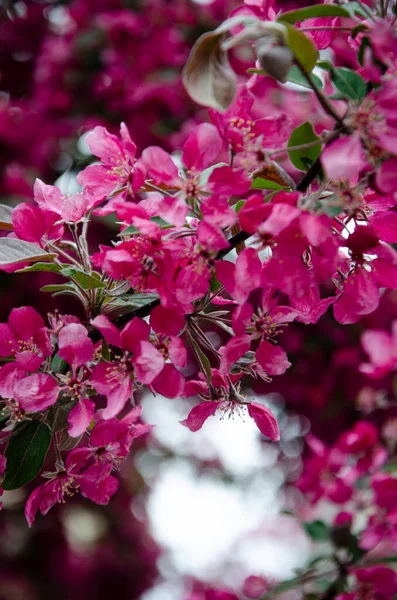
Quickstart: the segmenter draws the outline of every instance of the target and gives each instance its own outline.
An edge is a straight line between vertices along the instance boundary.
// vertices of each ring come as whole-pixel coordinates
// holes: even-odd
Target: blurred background
[[[258,383],[244,392],[271,406],[279,420],[282,440],[277,444],[267,443],[251,421],[210,419],[200,432],[193,434],[178,424],[188,413],[190,402],[142,396],[144,421],[157,424],[150,434],[134,443],[132,454],[120,472],[120,490],[104,508],[77,497],[38,518],[30,531],[22,513],[29,489],[5,493],[0,518],[0,600],[110,600],[217,600],[209,591],[211,586],[239,590],[249,574],[282,580],[307,563],[312,550],[310,541],[289,511],[303,509],[303,499],[293,484],[302,472],[304,453],[303,436],[311,430],[326,442],[333,442],[342,428],[351,425],[357,417],[357,406],[383,391],[365,388],[355,373],[363,358],[358,343],[363,324],[381,326],[397,316],[397,295],[388,292],[377,311],[358,326],[339,326],[327,315],[316,326],[292,325],[283,335],[283,344],[294,366],[273,384]],[[171,151],[180,147],[193,125],[207,119],[207,112],[190,101],[181,85],[180,73],[196,37],[218,25],[238,3],[233,0],[0,0],[0,202],[12,205],[32,200],[32,183],[37,176],[72,193],[76,174],[93,160],[84,141],[85,133],[98,123],[116,132],[121,121],[125,121],[139,150],[153,143]],[[37,291],[52,280],[52,274],[1,275],[1,321],[5,320],[13,306],[32,305],[43,315],[54,308],[54,299]],[[273,111],[289,112],[292,120],[312,108],[308,96],[268,81],[266,93],[273,103]],[[115,227],[110,218],[91,229],[91,249],[110,239]],[[243,75],[247,66],[243,54],[233,56],[234,68]],[[55,304],[64,312],[78,312],[80,307],[62,299]],[[343,63],[349,65],[349,48],[342,41],[339,49]],[[282,1],[282,8],[310,3]]]

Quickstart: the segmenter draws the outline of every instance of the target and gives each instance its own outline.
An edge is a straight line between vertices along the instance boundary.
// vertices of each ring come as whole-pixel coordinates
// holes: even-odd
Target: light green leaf
[[[287,43],[300,65],[310,74],[316,64],[318,56],[318,52],[312,41],[301,31],[290,25],[286,24],[287,30]]]
[[[335,16],[346,17],[351,16],[346,8],[340,6],[329,4],[321,4],[285,12],[278,17],[276,21],[280,22],[292,24],[311,18]]]
[[[294,166],[300,170],[305,171],[308,169],[307,165],[303,159],[309,159],[312,163],[321,155],[321,139],[315,132],[311,122],[306,122],[293,130],[288,142],[288,147],[297,146],[307,144],[312,142],[319,141],[318,145],[298,150],[293,150],[288,152],[290,160]]]

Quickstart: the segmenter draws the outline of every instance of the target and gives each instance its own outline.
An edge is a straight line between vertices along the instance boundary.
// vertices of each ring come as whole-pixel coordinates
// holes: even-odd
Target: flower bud
[[[285,83],[289,71],[293,64],[294,56],[291,50],[287,46],[275,45],[273,44],[275,43],[267,38],[261,38],[255,45],[256,54],[261,66],[266,72],[269,75],[273,77],[278,81]]]

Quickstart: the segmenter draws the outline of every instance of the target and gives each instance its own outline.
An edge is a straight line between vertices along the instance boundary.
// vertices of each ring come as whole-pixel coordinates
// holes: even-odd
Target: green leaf
[[[111,313],[113,317],[116,315],[128,314],[146,306],[154,302],[158,301],[158,294],[138,294],[128,294],[112,299],[112,301],[106,304],[106,314]]]
[[[210,291],[213,292],[217,291],[221,286],[221,284],[214,273],[213,272],[211,277],[210,284]]]
[[[58,273],[61,271],[61,267],[58,265],[54,263],[39,262],[32,265],[26,266],[25,268],[17,270],[16,272],[18,273],[35,272],[39,271],[46,272],[53,272]]]
[[[81,270],[75,267],[68,267],[61,270],[61,274],[66,277],[71,278],[77,283],[84,289],[98,289],[106,287],[106,283],[100,280],[100,276],[96,273],[88,274]]]
[[[103,339],[102,342],[102,356],[105,361],[110,362],[111,358],[110,355],[110,351],[109,346],[105,339]]]
[[[51,364],[51,371],[55,373],[65,373],[68,369],[68,364],[60,357],[58,353],[56,353],[53,358]]]
[[[310,74],[316,64],[318,56],[318,52],[312,41],[301,31],[290,25],[286,24],[287,30],[287,44],[294,54],[300,65]]]
[[[336,68],[331,71],[331,80],[337,90],[346,97],[350,99],[361,101],[364,99],[367,93],[367,86],[363,78],[358,73],[346,68]]]
[[[288,11],[280,15],[277,19],[278,22],[293,24],[299,21],[311,18],[334,16],[349,17],[350,13],[344,8],[340,6],[329,4],[323,4],[303,8],[295,10]]]
[[[242,209],[245,204],[246,201],[244,200],[240,200],[232,207],[235,212],[237,213]]]
[[[313,142],[317,140],[320,141],[318,145],[299,150],[293,150],[288,152],[290,160],[295,167],[300,170],[305,171],[307,170],[307,164],[301,159],[309,159],[314,163],[321,154],[321,139],[315,132],[311,122],[306,122],[293,130],[288,142],[288,147],[301,145]]]
[[[51,293],[57,292],[64,293],[69,293],[77,291],[74,285],[69,283],[64,283],[66,284],[54,284],[43,286],[39,291]]]
[[[192,346],[193,351],[195,355],[196,359],[206,378],[207,384],[210,385],[212,380],[212,371],[211,366],[209,360],[200,347],[196,341],[189,335],[189,341]]]
[[[310,537],[316,541],[325,541],[329,539],[329,529],[325,523],[321,521],[317,520],[312,522],[304,523],[304,527],[307,533]]]
[[[251,189],[258,189],[275,190],[279,190],[290,189],[286,186],[282,186],[276,182],[266,179],[260,178],[259,177],[254,179],[251,185]]]
[[[312,89],[307,80],[299,69],[295,64],[291,68],[288,74],[287,79],[288,82],[294,83],[309,89]],[[321,90],[323,87],[323,82],[319,77],[312,73],[311,77],[316,87]]]
[[[317,67],[318,67],[324,70],[331,71],[332,71],[334,67],[332,63],[330,61],[326,60],[321,60],[317,62]]]
[[[48,426],[38,421],[31,421],[29,424],[23,423],[17,426],[15,433],[9,440],[5,454],[7,461],[6,472],[2,487],[7,490],[13,490],[21,487],[33,479],[40,471],[51,442],[51,432]]]

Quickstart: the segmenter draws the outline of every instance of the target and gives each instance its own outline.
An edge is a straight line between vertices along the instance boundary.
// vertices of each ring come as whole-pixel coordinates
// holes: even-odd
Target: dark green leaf
[[[15,433],[9,440],[5,454],[7,461],[6,472],[2,487],[7,490],[13,490],[21,487],[33,479],[39,472],[42,467],[43,463],[51,442],[51,432],[48,426],[38,421],[32,421],[27,424],[23,423],[16,428]]]
[[[304,523],[304,527],[307,533],[310,537],[316,541],[324,541],[328,540],[330,535],[329,530],[326,524],[321,521],[317,520],[312,522]]]
[[[331,80],[338,91],[346,97],[350,99],[361,101],[364,99],[367,93],[367,86],[364,80],[358,73],[346,68],[336,68],[331,71]]]
[[[291,24],[311,18],[334,16],[349,17],[350,15],[346,9],[340,6],[329,4],[321,4],[285,12],[278,17],[277,21]]]
[[[200,347],[196,341],[189,335],[189,341],[191,345],[197,361],[199,366],[206,378],[207,384],[210,385],[212,380],[212,373],[211,366],[209,360]]]
[[[234,210],[237,214],[240,211],[245,204],[245,200],[239,200],[233,207]]]
[[[211,277],[210,284],[210,291],[213,292],[217,291],[221,286],[221,284],[214,273],[213,272]]]
[[[51,371],[55,373],[65,373],[68,369],[68,364],[60,357],[58,353],[53,357],[51,365]]]
[[[368,37],[364,36],[361,40],[360,46],[357,55],[357,59],[361,66],[364,66],[364,57],[366,48],[370,48],[371,50],[372,51],[372,49],[371,43]],[[376,58],[372,52],[372,60],[376,65],[381,66],[382,66],[382,63],[376,59]]]
[[[317,67],[318,67],[324,70],[332,71],[334,67],[330,61],[325,60],[321,60],[317,62]]]
[[[351,33],[351,37],[354,39],[361,33],[369,30],[368,25],[367,25],[364,23],[360,23],[360,24],[353,28]]]
[[[102,342],[102,356],[104,360],[110,362],[110,353],[109,346],[105,339],[103,339]]]
[[[16,272],[18,273],[35,272],[39,271],[48,272],[53,272],[58,273],[61,271],[61,267],[58,265],[54,263],[41,262],[37,262],[37,263],[25,267],[25,268],[17,270]]]
[[[68,267],[61,270],[61,274],[66,277],[72,278],[75,282],[79,284],[81,288],[86,289],[98,289],[106,287],[106,283],[100,280],[100,276],[96,273],[88,274],[81,270],[75,267]]]
[[[273,181],[261,178],[260,179],[259,177],[254,179],[251,185],[251,189],[260,189],[273,190],[277,190],[290,189],[286,186],[283,186]]]
[[[293,83],[298,84],[308,89],[312,89],[310,85],[307,80],[299,69],[295,64],[290,70],[287,77],[287,81]],[[320,78],[312,73],[311,77],[316,87],[321,90],[323,87],[323,83]]]
[[[292,51],[301,66],[310,74],[316,64],[318,56],[318,52],[312,41],[301,31],[290,25],[286,24],[287,30],[287,44]]]
[[[315,132],[311,122],[306,122],[293,130],[288,142],[288,147],[297,146],[307,144],[318,140],[320,144],[299,150],[293,150],[288,152],[290,160],[295,167],[303,171],[307,170],[307,165],[302,159],[308,158],[314,163],[321,154],[321,139]]]

